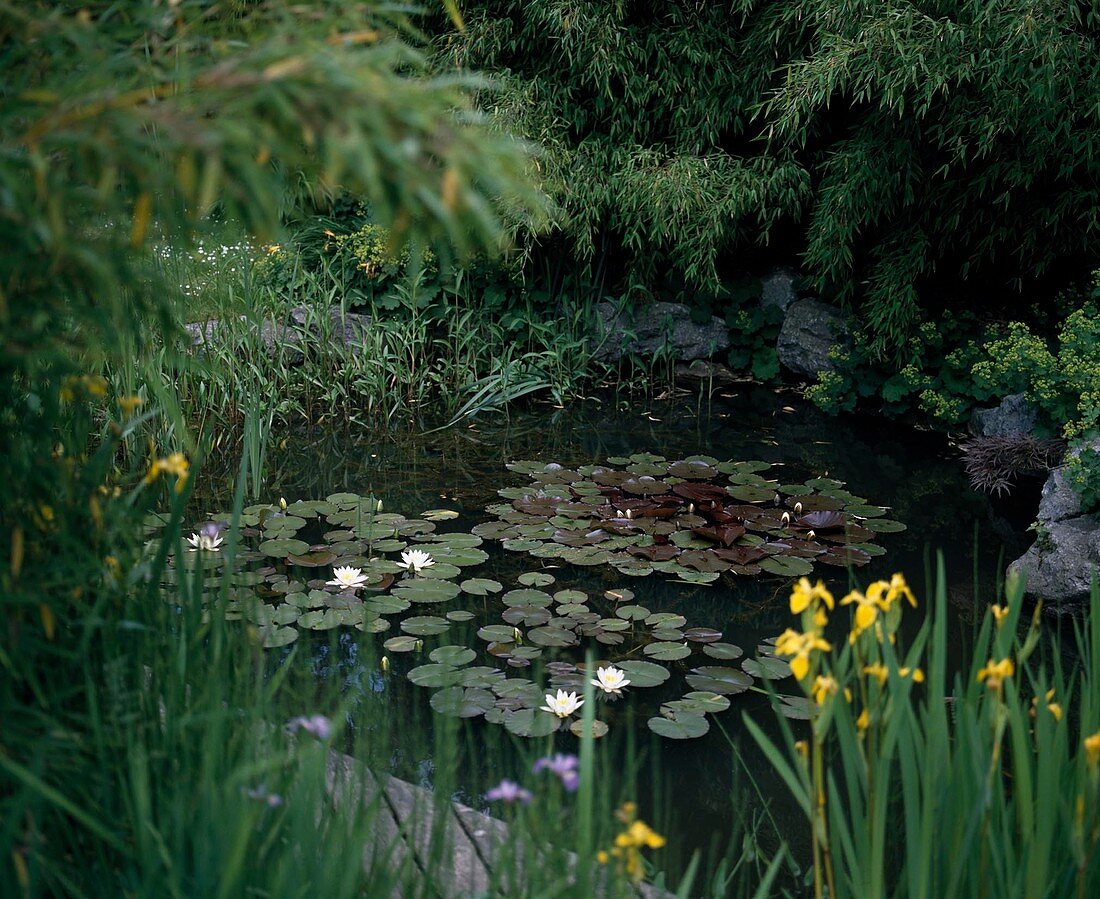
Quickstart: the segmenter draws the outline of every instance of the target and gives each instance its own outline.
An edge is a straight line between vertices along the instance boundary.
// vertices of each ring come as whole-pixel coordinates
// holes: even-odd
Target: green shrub
[[[1081,449],[1079,453],[1070,455],[1065,467],[1065,473],[1068,481],[1080,498],[1081,508],[1085,514],[1100,512],[1100,453],[1089,446]]]
[[[941,286],[967,282],[968,300],[1019,316],[1025,286],[1044,273],[1066,282],[1097,256],[1092,230],[1100,202],[1100,132],[1094,112],[1100,99],[1100,12],[1090,5],[1044,0],[884,3],[879,0],[737,0],[731,5],[674,0],[653,11],[614,0],[565,5],[555,0],[493,0],[466,11],[465,34],[441,24],[437,44],[441,61],[492,71],[502,83],[485,101],[500,120],[544,147],[539,176],[561,206],[561,242],[540,240],[532,252],[559,255],[564,249],[603,277],[643,279],[656,287],[670,270],[700,289],[714,291],[747,247],[780,240],[803,253],[804,267],[819,291],[842,298],[857,311],[871,356],[905,359],[906,341],[925,316],[952,307]]]
[[[1071,439],[1095,434],[1100,413],[1100,313],[1091,301],[1066,315],[1053,340],[1046,340],[1022,322],[980,325],[973,319],[943,315],[940,324],[925,323],[907,343],[907,362],[898,372],[882,365],[858,338],[855,349],[836,356],[836,370],[825,373],[806,393],[820,407],[829,412],[852,411],[861,400],[877,401],[885,413],[892,416],[919,415],[950,429],[964,424],[975,406],[990,403],[1010,394],[1021,393],[1038,409],[1044,430]]]

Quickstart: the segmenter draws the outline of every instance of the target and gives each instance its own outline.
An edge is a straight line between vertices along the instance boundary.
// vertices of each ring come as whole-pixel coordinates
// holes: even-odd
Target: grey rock
[[[777,353],[780,363],[789,370],[805,377],[815,378],[823,372],[833,369],[834,364],[830,356],[833,350],[847,348],[850,344],[850,330],[841,310],[815,299],[802,299],[794,302],[789,306],[777,340]]]
[[[730,341],[728,330],[722,319],[712,316],[708,322],[698,323],[692,320],[689,307],[682,304],[659,302],[638,310],[618,309],[611,303],[598,303],[595,339],[595,358],[602,361],[616,362],[631,353],[647,357],[669,352],[675,360],[686,361],[708,358],[729,347]]]
[[[211,319],[204,322],[197,322],[185,324],[184,329],[188,332],[191,337],[193,347],[200,347],[205,344],[214,342],[219,323],[217,320]]]
[[[799,299],[796,284],[799,275],[795,270],[788,267],[780,267],[773,270],[761,280],[761,305],[765,307],[772,306],[778,307],[781,311],[786,312],[791,305]]]
[[[1100,521],[1095,515],[1081,515],[1080,499],[1066,478],[1064,465],[1053,470],[1043,485],[1036,525],[1039,536],[1023,556],[1011,563],[1008,570],[1010,574],[1023,574],[1026,578],[1026,592],[1047,602],[1049,610],[1057,612],[1078,611],[1084,607],[1089,594],[1091,579],[1100,564]],[[1100,437],[1073,448],[1067,456],[1076,457],[1087,446],[1100,453]]]
[[[1038,422],[1038,411],[1022,394],[1013,394],[1003,398],[997,406],[987,409],[976,409],[972,414],[970,425],[971,432],[979,436],[997,437],[1026,435],[1033,432]]]
[[[1026,579],[1026,592],[1044,601],[1049,611],[1057,613],[1080,611],[1089,594],[1092,579],[1100,567],[1100,521],[1091,516],[1077,516],[1041,527],[1038,540],[1024,555],[1009,565],[1009,575],[1023,575]]]
[[[1069,483],[1064,471],[1064,466],[1053,470],[1043,485],[1037,518],[1040,524],[1048,524],[1068,519],[1081,514],[1080,498]]]
[[[324,313],[313,308],[301,306],[291,309],[289,316],[292,325],[303,333],[309,332],[315,338],[328,338],[341,343],[357,354],[362,347],[365,336],[371,328],[372,320],[370,316],[356,313],[344,312],[340,306],[332,305],[328,310],[329,323],[327,328],[322,317]]]
[[[295,363],[301,360],[300,335],[289,326],[264,318],[257,324],[249,320],[247,316],[242,315],[238,318],[245,326],[230,327],[229,323],[214,319],[186,324],[184,328],[190,334],[194,351],[200,356],[204,354],[207,347],[212,348],[218,345],[232,343],[238,346],[246,341],[249,337],[257,335],[266,352],[273,356],[283,354],[286,361]]]

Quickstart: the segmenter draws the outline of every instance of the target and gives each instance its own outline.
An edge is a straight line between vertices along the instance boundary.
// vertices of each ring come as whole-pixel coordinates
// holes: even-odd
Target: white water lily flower
[[[596,679],[590,681],[594,686],[598,687],[608,694],[620,695],[623,688],[629,685],[630,681],[626,679],[624,671],[612,666],[606,666],[598,669]]]
[[[201,533],[193,533],[188,542],[190,545],[190,551],[219,551],[224,540],[216,533],[203,532]]]
[[[418,574],[421,570],[435,565],[435,561],[430,554],[424,551],[416,549],[413,549],[402,552],[401,557],[402,562],[409,571]]]
[[[361,569],[348,566],[346,567],[336,567],[334,570],[334,579],[326,582],[326,585],[346,589],[354,590],[365,585],[368,580],[367,576],[363,574]]]
[[[567,692],[563,689],[558,689],[556,696],[549,693],[545,695],[546,704],[539,709],[549,712],[560,718],[565,718],[577,711],[584,701],[577,698],[577,694],[573,692]]]

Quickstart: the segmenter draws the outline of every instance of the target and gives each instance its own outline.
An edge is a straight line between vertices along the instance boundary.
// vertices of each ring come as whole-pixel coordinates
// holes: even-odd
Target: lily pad
[[[660,716],[653,717],[648,720],[647,725],[652,732],[669,739],[690,739],[702,736],[709,731],[709,724],[703,715],[684,712],[674,712],[670,717]]]
[[[280,539],[270,539],[263,542],[259,545],[259,551],[264,555],[275,558],[286,558],[290,555],[300,555],[309,552],[309,544],[302,540],[291,538],[284,538]]]
[[[655,642],[645,646],[643,651],[647,657],[663,661],[676,661],[690,656],[692,650],[689,646],[679,643]]]
[[[471,578],[463,581],[459,586],[462,592],[472,595],[485,595],[498,593],[503,589],[501,584],[496,580],[481,578]]]
[[[396,636],[386,640],[382,645],[388,652],[409,652],[415,650],[421,642],[416,636]]]
[[[730,695],[744,692],[752,683],[754,679],[742,670],[726,667],[704,666],[695,669],[685,678],[689,685],[696,691],[710,692],[726,695]]]
[[[446,631],[450,626],[450,622],[435,616],[414,616],[401,621],[401,629],[408,634],[419,636],[437,635]]]
[[[670,673],[665,667],[654,663],[640,660],[627,660],[617,664],[618,668],[626,673],[632,687],[642,688],[658,686],[668,680]]]
[[[591,731],[593,739],[598,739],[606,735],[609,729],[606,723],[598,719],[593,719],[591,723]],[[580,719],[576,719],[570,724],[569,729],[573,734],[579,738],[584,737],[584,721]]]

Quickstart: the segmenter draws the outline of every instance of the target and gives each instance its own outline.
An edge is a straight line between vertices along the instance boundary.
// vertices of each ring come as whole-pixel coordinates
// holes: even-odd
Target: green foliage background
[[[967,282],[966,305],[981,305],[984,293],[998,312],[1014,304],[1011,294],[1046,278],[1065,283],[1096,260],[1094,232],[1100,207],[1100,9],[1095,3],[1052,0],[734,0],[723,2],[676,0],[656,6],[620,0],[492,0],[465,8],[466,34],[441,25],[437,43],[445,63],[491,71],[507,86],[485,100],[501,120],[544,146],[540,177],[562,208],[558,239],[532,241],[532,254],[562,251],[591,266],[598,283],[622,279],[627,271],[685,295],[717,292],[730,269],[751,267],[760,256],[754,245],[779,242],[799,252],[816,288],[853,304],[868,329],[876,355],[896,354],[923,316],[953,302],[941,295],[940,284]]]

